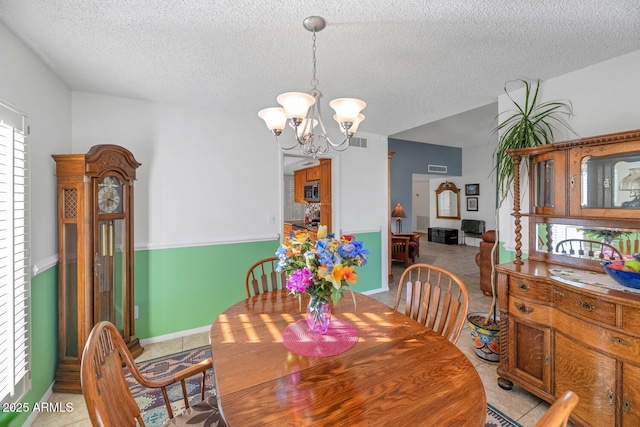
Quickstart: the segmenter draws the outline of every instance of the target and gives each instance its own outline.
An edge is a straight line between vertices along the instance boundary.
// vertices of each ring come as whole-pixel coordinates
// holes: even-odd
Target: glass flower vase
[[[312,332],[316,334],[325,334],[327,331],[330,323],[331,315],[331,306],[329,301],[322,297],[312,295],[306,310],[307,316],[307,322]]]

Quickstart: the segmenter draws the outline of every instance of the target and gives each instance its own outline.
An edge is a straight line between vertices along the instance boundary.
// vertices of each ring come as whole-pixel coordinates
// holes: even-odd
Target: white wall
[[[3,56],[0,68],[0,99],[9,103],[28,116],[30,131],[28,142],[30,146],[31,174],[30,188],[31,194],[31,262],[41,269],[50,267],[57,261],[56,208],[56,194],[55,163],[51,157],[52,153],[67,152],[71,149],[71,93],[64,83],[26,46],[4,25],[0,22],[0,50]]]
[[[495,229],[496,219],[496,185],[493,176],[493,154],[497,145],[497,136],[492,136],[483,136],[489,140],[479,145],[467,147],[462,150],[462,161],[465,184],[471,184],[478,183],[480,191],[478,198],[478,211],[467,211],[467,198],[464,185],[460,186],[461,192],[461,219],[485,220],[485,229],[490,230]]]
[[[539,97],[539,103],[554,100],[568,100],[573,104],[574,115],[570,122],[577,135],[558,135],[555,141],[560,141],[636,129],[640,128],[640,83],[638,78],[640,67],[640,50],[552,79],[542,82]],[[513,222],[511,215],[513,203],[509,200],[500,211],[500,241],[506,242],[505,247],[512,250],[514,241]],[[499,112],[512,110],[512,103],[505,94],[499,97]],[[518,102],[522,102],[524,90],[514,91],[513,96]],[[525,232],[523,236],[523,252],[528,247]],[[523,198],[523,210],[528,209],[527,197]],[[523,222],[523,230],[527,230],[527,223]],[[526,188],[526,182],[521,187]]]
[[[135,240],[137,248],[187,246],[220,242],[276,238],[282,231],[282,151],[277,147],[273,136],[255,114],[240,116],[218,111],[162,104],[82,92],[73,92],[73,152],[84,153],[93,145],[112,143],[121,145],[130,150],[142,165],[138,170],[135,194]],[[377,135],[361,134],[369,139],[369,149],[353,147],[342,153],[333,153],[334,211],[334,229],[352,232],[386,229],[387,171],[387,140]],[[276,216],[273,225],[267,221],[270,215]]]

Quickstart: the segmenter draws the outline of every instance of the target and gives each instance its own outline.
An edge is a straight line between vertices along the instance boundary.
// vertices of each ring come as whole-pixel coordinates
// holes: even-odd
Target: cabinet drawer
[[[548,284],[534,281],[529,279],[511,276],[509,280],[509,294],[513,296],[534,300],[548,302],[552,302],[552,286]]]
[[[640,309],[634,307],[626,306],[622,306],[622,328],[627,331],[635,335],[640,336]]]
[[[614,303],[603,301],[596,298],[579,293],[560,287],[555,287],[553,294],[556,307],[577,315],[583,317],[608,325],[616,326],[616,307]]]

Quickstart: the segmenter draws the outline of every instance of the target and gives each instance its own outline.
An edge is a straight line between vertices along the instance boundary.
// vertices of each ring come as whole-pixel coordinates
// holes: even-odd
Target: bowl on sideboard
[[[602,263],[603,268],[607,274],[619,284],[623,286],[638,289],[640,289],[640,272],[628,271],[617,269],[611,267],[612,261],[608,261]]]

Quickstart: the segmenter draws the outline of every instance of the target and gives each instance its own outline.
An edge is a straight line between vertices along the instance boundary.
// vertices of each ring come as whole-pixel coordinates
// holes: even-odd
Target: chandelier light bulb
[[[351,123],[355,122],[358,117],[359,112],[366,107],[366,103],[362,100],[351,98],[339,98],[331,101],[329,105],[334,109],[338,118],[339,123],[351,122]]]
[[[264,120],[269,130],[277,136],[279,136],[284,128],[287,118],[284,108],[274,107],[262,109],[258,112],[258,116]]]
[[[309,94],[297,92],[288,92],[282,94],[277,97],[277,101],[284,109],[288,118],[291,119],[304,119],[307,115],[309,108],[315,103],[315,99]]]

